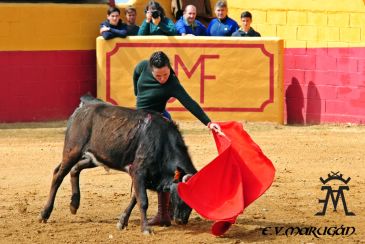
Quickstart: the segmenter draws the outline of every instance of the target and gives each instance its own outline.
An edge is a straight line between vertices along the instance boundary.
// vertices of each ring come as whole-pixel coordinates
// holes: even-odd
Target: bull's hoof
[[[70,208],[70,212],[73,214],[76,214],[78,209],[80,205],[80,194],[79,194],[76,193],[71,196]]]
[[[118,223],[117,222],[117,227],[119,230],[126,229],[128,225],[129,216],[127,216],[124,212],[120,217]]]
[[[127,229],[127,225],[124,224],[120,222],[118,222],[117,225],[116,224],[118,230],[120,230]]]
[[[70,211],[72,214],[76,214],[78,209],[71,205],[70,206]]]
[[[154,235],[154,233],[152,229],[153,228],[148,227],[146,228],[142,231],[143,235],[147,236],[152,235]]]
[[[43,217],[41,213],[38,217],[39,224],[40,223],[47,223],[47,221],[48,219]]]
[[[174,222],[178,225],[185,225],[188,223],[186,222],[185,222],[180,219],[175,219]]]

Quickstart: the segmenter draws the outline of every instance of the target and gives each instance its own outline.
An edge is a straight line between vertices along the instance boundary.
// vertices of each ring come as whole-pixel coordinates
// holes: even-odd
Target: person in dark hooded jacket
[[[120,18],[120,10],[116,7],[110,7],[107,12],[107,20],[106,20],[100,24],[100,33],[106,41],[107,40],[117,37],[120,37],[125,38],[127,35],[127,25],[123,23],[121,19]]]
[[[252,19],[252,15],[250,12],[246,11],[243,11],[241,15],[242,27],[232,34],[232,36],[247,37],[261,37],[260,33],[256,31],[251,27]]]

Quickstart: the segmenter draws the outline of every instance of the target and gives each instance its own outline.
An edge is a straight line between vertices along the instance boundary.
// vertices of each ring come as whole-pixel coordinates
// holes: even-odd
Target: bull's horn
[[[183,176],[182,181],[183,182],[185,183],[186,182],[192,177],[192,174],[187,174]]]

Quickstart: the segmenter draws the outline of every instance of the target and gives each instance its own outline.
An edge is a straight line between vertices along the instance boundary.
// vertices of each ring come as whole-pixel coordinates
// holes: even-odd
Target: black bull
[[[178,223],[187,223],[191,210],[177,195],[174,175],[177,168],[187,174],[195,174],[196,170],[192,163],[183,139],[176,125],[165,119],[160,114],[139,110],[135,110],[111,105],[93,100],[87,102],[84,97],[84,104],[76,109],[68,121],[64,145],[62,161],[54,170],[52,183],[49,198],[40,216],[40,222],[46,222],[52,212],[57,191],[65,176],[70,172],[72,191],[70,210],[75,215],[80,204],[79,173],[84,169],[102,166],[130,173],[133,183],[134,194],[129,205],[122,214],[118,223],[118,228],[122,229],[127,226],[129,217],[134,206],[138,203],[141,215],[141,231],[147,234],[152,231],[148,225],[146,213],[148,206],[147,189],[158,191],[171,191],[172,209],[173,216]]]

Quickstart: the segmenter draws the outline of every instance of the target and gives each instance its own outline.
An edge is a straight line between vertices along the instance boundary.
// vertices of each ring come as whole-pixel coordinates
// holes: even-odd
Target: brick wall
[[[296,0],[264,1],[228,0],[229,16],[240,22],[239,15],[244,10],[250,10],[253,15],[253,27],[264,36],[279,36],[285,40],[284,74],[286,114],[286,119],[289,124],[293,123],[306,124],[333,122],[365,123],[365,73],[364,69],[365,57],[365,3],[361,0],[324,0],[304,1]]]

